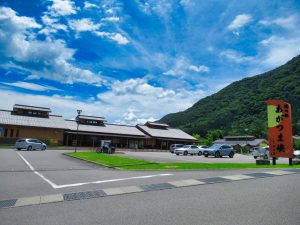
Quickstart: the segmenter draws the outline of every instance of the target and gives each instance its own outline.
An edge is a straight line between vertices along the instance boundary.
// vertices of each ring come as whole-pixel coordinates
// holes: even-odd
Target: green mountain
[[[184,111],[167,115],[158,121],[166,123],[171,126],[180,128],[190,134],[195,134],[206,135],[208,131],[217,130],[221,130],[228,135],[243,135],[247,134],[259,137],[266,137],[267,133],[267,123],[266,100],[270,99],[281,100],[288,102],[292,104],[293,129],[294,134],[300,134],[300,54],[284,65],[271,71],[252,77],[243,79],[233,83],[216,93],[200,100],[191,107]]]

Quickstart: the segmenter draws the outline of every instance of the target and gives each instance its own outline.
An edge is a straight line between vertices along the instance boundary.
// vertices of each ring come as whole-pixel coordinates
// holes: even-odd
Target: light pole
[[[78,136],[79,122],[79,115],[81,114],[82,110],[77,110],[77,114],[78,114],[76,118],[77,128],[76,135],[76,139],[75,152],[77,152],[78,140]]]
[[[247,132],[246,135],[246,143],[245,148],[247,152],[248,146],[247,147],[248,144],[247,136],[248,130],[248,128],[245,128],[245,132]],[[243,153],[243,152],[242,151],[242,153]]]

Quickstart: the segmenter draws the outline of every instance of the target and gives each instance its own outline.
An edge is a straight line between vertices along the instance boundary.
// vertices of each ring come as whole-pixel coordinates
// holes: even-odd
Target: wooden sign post
[[[289,158],[289,165],[292,165],[293,151],[292,125],[291,105],[285,102],[277,100],[267,100],[268,124],[268,133],[269,149],[270,155],[273,159],[273,164],[276,165],[276,158],[281,157]]]

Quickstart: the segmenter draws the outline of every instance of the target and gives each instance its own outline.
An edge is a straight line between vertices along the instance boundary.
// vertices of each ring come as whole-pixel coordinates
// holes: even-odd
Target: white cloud
[[[259,24],[266,26],[275,25],[288,29],[292,29],[296,28],[297,30],[299,23],[299,17],[296,15],[290,15],[292,16],[285,17],[281,17],[271,20],[263,20],[259,21]]]
[[[67,16],[72,14],[76,14],[78,9],[76,7],[74,2],[70,0],[52,0],[52,5],[48,6],[49,14],[52,16]]]
[[[299,36],[293,37],[285,37],[271,36],[271,37],[262,41],[261,42],[262,47],[261,52],[261,63],[269,67],[274,67],[279,66],[285,63],[293,57],[299,54],[300,54],[300,49],[294,46],[300,46],[300,40]]]
[[[190,64],[188,59],[186,57],[180,56],[176,58],[175,57],[172,68],[162,74],[169,76],[182,76],[186,75],[186,71],[190,68],[188,68]]]
[[[252,18],[253,17],[249,14],[239,14],[241,15],[237,15],[233,21],[232,21],[228,27],[229,30],[233,30],[238,29],[243,27],[250,22],[251,22]]]
[[[98,8],[101,8],[97,5],[86,1],[84,3],[84,9]]]
[[[108,9],[105,11],[109,14],[113,14],[113,10],[112,9]]]
[[[114,17],[108,17],[101,19],[104,21],[117,22],[121,19],[118,17],[112,16]]]
[[[171,76],[177,76],[177,73],[173,70],[171,70],[173,69],[169,70],[163,73],[164,75]]]
[[[129,40],[125,37],[122,35],[118,33],[114,34],[113,34],[109,36],[109,39],[116,41],[117,43],[121,45],[125,45],[129,43]]]
[[[249,56],[246,56],[242,53],[238,52],[234,50],[228,49],[229,50],[222,51],[220,54],[221,57],[225,57],[226,58],[237,63],[240,63],[249,62],[253,60],[254,60],[254,58]]]
[[[5,20],[9,20],[15,25],[16,29],[24,30],[29,29],[41,28],[41,25],[36,22],[34,18],[27,17],[23,16],[17,16],[15,11],[10,8],[6,7],[0,7],[0,21],[4,22],[3,23],[3,24],[7,21]],[[3,35],[2,33],[1,35]]]
[[[103,82],[102,78],[97,74],[94,74],[93,72],[73,66],[70,62],[73,60],[73,56],[76,50],[67,47],[65,42],[62,40],[52,40],[49,38],[43,41],[39,41],[36,37],[35,33],[30,30],[42,27],[36,23],[34,19],[27,17],[20,17],[16,15],[16,12],[9,8],[4,7],[0,7],[0,22],[4,25],[0,27],[0,51],[3,59],[2,62],[2,67],[6,67],[6,69],[13,67],[19,68],[30,73],[29,75],[38,75],[47,79],[55,80],[64,83],[69,83],[80,82],[99,85]]]
[[[209,72],[210,70],[207,66],[203,65],[198,66],[192,65],[189,66],[189,70],[191,70],[197,72]]]
[[[9,86],[17,87],[34,91],[48,91],[50,90],[61,91],[61,90],[54,87],[41,85],[33,83],[19,81],[17,82],[9,83],[3,82],[1,83]]]
[[[201,98],[205,96],[205,93],[200,89],[188,91],[183,89],[173,90],[151,85],[144,79],[131,79],[123,81],[117,81],[113,83],[111,91],[97,94],[99,100],[110,106],[112,110],[119,113],[118,117],[116,121],[131,121],[131,123],[136,123],[139,121],[144,121],[156,118],[160,118],[168,113],[180,111],[184,110],[189,107]],[[123,118],[120,118],[121,114]]]
[[[58,19],[47,16],[49,15],[44,15],[41,18],[43,23],[45,26],[41,31],[40,29],[39,34],[43,34],[47,36],[53,33],[57,33],[58,30],[62,30],[66,32],[68,31],[67,25],[58,23]]]
[[[91,31],[95,31],[99,29],[101,25],[102,24],[96,24],[89,18],[85,18],[81,19],[75,20],[70,20],[69,22],[69,26],[78,33],[83,32]]]

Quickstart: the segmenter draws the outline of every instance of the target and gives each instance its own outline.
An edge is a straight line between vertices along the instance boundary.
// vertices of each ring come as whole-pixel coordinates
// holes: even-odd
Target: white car
[[[33,150],[46,150],[47,146],[46,144],[39,140],[35,139],[20,139],[16,141],[15,146],[17,150],[19,150],[24,149],[28,151]]]
[[[185,156],[189,154],[192,155],[196,155],[196,154],[200,156],[204,153],[203,152],[198,146],[194,145],[185,145],[181,148],[178,148],[174,150],[174,153],[177,155],[181,155],[179,154],[185,155]]]

